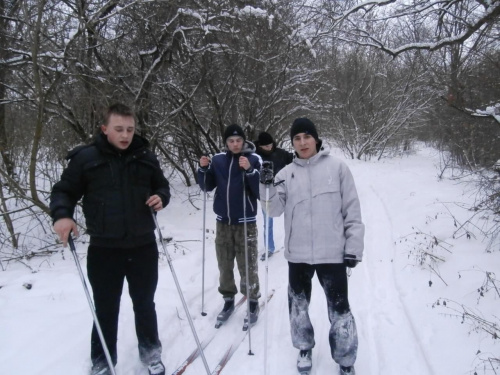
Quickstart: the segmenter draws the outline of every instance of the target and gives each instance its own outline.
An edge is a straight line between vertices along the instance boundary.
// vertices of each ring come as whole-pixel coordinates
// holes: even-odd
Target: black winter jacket
[[[119,151],[110,144],[105,135],[100,134],[92,144],[78,147],[69,152],[67,158],[70,162],[62,174],[61,180],[53,186],[50,199],[50,212],[54,222],[62,218],[72,218],[76,204],[83,197],[82,206],[86,222],[87,232],[91,238],[91,244],[106,247],[135,247],[154,241],[155,224],[150,209],[145,202],[152,195],[157,194],[162,200],[164,208],[170,201],[169,183],[164,176],[156,157],[148,148],[150,142],[135,134],[131,144],[125,151]]]
[[[273,162],[274,174],[275,175],[282,169],[293,161],[293,154],[283,149],[277,147],[276,142],[273,142],[273,147],[271,151],[266,151],[259,147],[260,145],[258,141],[254,142],[256,149],[256,153],[261,157],[263,161],[269,161]]]

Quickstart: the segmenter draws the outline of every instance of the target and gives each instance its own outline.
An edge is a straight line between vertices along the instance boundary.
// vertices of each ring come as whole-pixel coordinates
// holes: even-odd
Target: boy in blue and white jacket
[[[257,212],[257,201],[259,197],[260,157],[255,154],[255,147],[252,142],[247,141],[243,129],[234,123],[226,128],[224,134],[224,142],[227,147],[227,152],[216,154],[211,160],[204,155],[200,160],[200,167],[198,171],[198,182],[202,190],[209,191],[216,189],[213,208],[217,216],[216,231],[216,253],[220,275],[218,289],[225,301],[224,307],[218,317],[219,322],[227,319],[234,309],[234,297],[238,292],[234,276],[234,260],[236,260],[240,276],[240,292],[247,295],[245,257],[245,242],[244,223],[247,223],[248,274],[250,289],[249,293],[250,301],[250,324],[256,323],[258,315],[258,300],[260,296],[257,259],[258,255],[256,218]]]

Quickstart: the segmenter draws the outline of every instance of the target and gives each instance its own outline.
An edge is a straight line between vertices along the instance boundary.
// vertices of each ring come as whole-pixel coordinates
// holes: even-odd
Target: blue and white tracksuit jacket
[[[211,191],[216,188],[213,209],[217,216],[217,221],[231,225],[243,224],[245,222],[256,222],[257,208],[257,199],[259,199],[259,182],[261,162],[261,158],[255,153],[255,147],[253,143],[246,141],[241,154],[234,154],[228,151],[214,155],[209,166],[204,168],[200,167],[198,170],[198,183],[202,190]],[[238,160],[240,156],[246,156],[252,166],[247,171],[243,171],[239,166]],[[243,211],[243,196],[246,196],[245,206],[246,212]],[[243,179],[245,182],[245,193],[243,190]]]

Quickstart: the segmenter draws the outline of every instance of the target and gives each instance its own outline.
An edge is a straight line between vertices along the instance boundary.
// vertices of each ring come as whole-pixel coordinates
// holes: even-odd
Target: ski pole
[[[265,219],[265,227],[266,229],[264,242],[265,240],[265,326],[264,349],[264,375],[268,374],[267,373],[267,362],[268,328],[268,313],[267,309],[268,297],[268,246],[270,225],[268,209],[269,207],[269,185],[266,185],[266,203],[264,219]]]
[[[206,183],[206,171],[204,174],[204,182],[203,209],[203,230],[202,253],[202,299],[201,314],[202,316],[206,316],[207,314],[204,310],[204,292],[205,286],[204,288],[205,278],[205,248],[206,226],[206,202],[207,198]]]
[[[69,234],[68,238],[68,242],[76,264],[88,302],[91,311],[93,316],[94,323],[104,351],[108,365],[112,375],[116,375],[115,369],[107,346],[105,340],[104,336],[99,323],[94,305],[89,292],[82,269],[77,255],[76,250],[72,236]]]
[[[207,374],[207,375],[211,375],[211,373],[200,342],[198,337],[190,314],[185,300],[177,277],[174,269],[172,260],[168,251],[165,246],[163,239],[162,233],[156,217],[156,213],[154,211],[151,207],[151,212],[156,226],[159,237],[160,242],[161,242],[164,254],[166,257],[177,289],[186,314],[195,340],[201,355]]]
[[[248,355],[253,355],[251,348],[251,331],[250,310],[250,292],[249,275],[248,252],[247,235],[246,208],[246,196],[245,181],[245,177],[246,171],[244,170],[242,171],[243,193],[243,208],[244,230],[244,240],[245,262],[246,283],[247,305],[248,332],[249,342],[249,350]]]

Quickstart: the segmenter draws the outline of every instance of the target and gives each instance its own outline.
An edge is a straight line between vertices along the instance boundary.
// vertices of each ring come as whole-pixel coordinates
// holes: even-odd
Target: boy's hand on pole
[[[274,180],[273,165],[273,163],[269,161],[265,161],[262,165],[260,172],[260,182],[263,184],[268,185],[273,184]]]
[[[70,233],[73,232],[75,236],[78,236],[78,231],[77,226],[73,219],[69,218],[61,218],[55,222],[53,228],[55,232],[58,236],[64,247],[68,246],[67,245],[68,239]]]
[[[200,167],[205,168],[209,166],[210,162],[210,158],[207,156],[202,156],[199,161]]]
[[[152,208],[156,211],[160,211],[163,207],[163,203],[161,199],[158,195],[152,195],[146,202],[147,205]]]
[[[244,156],[240,156],[239,159],[239,164],[240,168],[245,169],[243,170],[248,170],[251,166],[249,160]]]
[[[346,267],[350,268],[354,268],[359,262],[359,260],[357,260],[355,255],[347,254],[344,257],[344,263]]]

